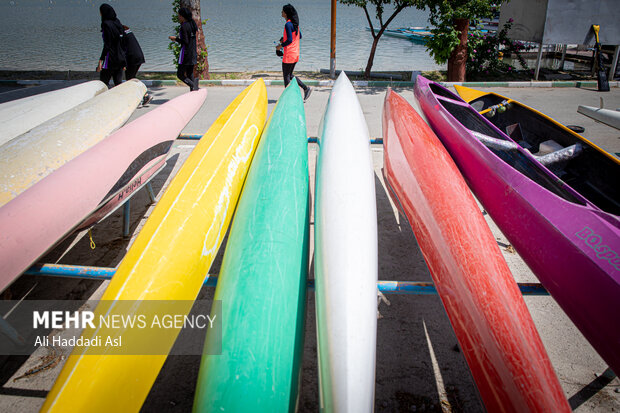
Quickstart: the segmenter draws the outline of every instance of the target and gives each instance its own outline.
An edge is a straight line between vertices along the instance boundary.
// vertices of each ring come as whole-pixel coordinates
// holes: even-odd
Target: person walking
[[[199,78],[195,79],[193,75],[194,68],[197,63],[196,38],[196,33],[198,29],[191,12],[188,8],[180,8],[178,12],[178,18],[181,23],[181,27],[178,36],[169,36],[170,40],[180,43],[181,47],[178,63],[177,77],[190,87],[190,91],[199,90]]]
[[[127,65],[125,72],[125,79],[128,80],[135,78],[140,67],[145,61],[144,55],[137,39],[129,27],[123,25],[124,35],[123,47],[125,52]],[[152,100],[152,96],[147,92],[143,97],[142,106],[147,105]]]
[[[283,49],[282,68],[284,80],[284,86],[287,86],[294,77],[298,84],[304,91],[304,102],[308,99],[313,89],[307,86],[298,78],[293,75],[293,71],[296,64],[299,60],[300,54],[300,41],[302,37],[299,27],[299,18],[296,10],[290,3],[283,6],[281,15],[286,21],[283,36],[280,40],[280,43],[276,47],[277,52]]]
[[[101,31],[104,45],[96,71],[100,73],[100,80],[109,87],[109,82],[111,78],[116,86],[122,83],[123,69],[126,65],[126,56],[122,46],[122,42],[124,34],[123,26],[118,19],[114,10],[110,5],[104,3],[100,5],[101,25]]]

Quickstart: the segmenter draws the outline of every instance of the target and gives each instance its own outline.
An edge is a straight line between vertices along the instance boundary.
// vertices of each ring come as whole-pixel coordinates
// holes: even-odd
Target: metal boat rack
[[[49,264],[37,264],[28,269],[24,274],[35,276],[85,279],[105,281],[111,279],[116,272],[116,268],[102,267],[69,265]],[[383,294],[418,295],[437,295],[437,290],[432,282],[404,281],[378,281],[377,286],[379,292]],[[517,283],[522,295],[533,296],[545,296],[549,294],[540,283]],[[0,332],[4,333],[11,341],[20,344],[23,340],[10,324],[0,317]],[[128,238],[130,225],[130,211],[131,195],[123,204],[123,237]],[[209,287],[216,287],[218,276],[213,274],[206,274],[203,285]],[[149,181],[144,185],[153,204],[157,200]],[[181,134],[177,139],[199,140],[203,135],[191,134]],[[314,291],[314,279],[307,279],[307,286],[310,291]],[[383,144],[383,138],[370,139],[370,144]],[[308,143],[318,143],[317,137],[308,137]],[[158,174],[158,170],[151,178]]]
[[[44,264],[42,265],[36,265],[27,270],[24,274],[39,276],[45,276],[100,280],[110,280],[115,273],[116,268],[68,265]],[[378,281],[377,287],[380,292],[384,294],[427,295],[437,295],[433,282],[401,281]],[[545,288],[539,283],[518,283],[519,289],[523,295],[531,295],[540,296],[549,295]],[[217,284],[218,275],[207,274],[203,285],[214,288]],[[314,290],[314,279],[308,279],[307,284],[309,290]]]

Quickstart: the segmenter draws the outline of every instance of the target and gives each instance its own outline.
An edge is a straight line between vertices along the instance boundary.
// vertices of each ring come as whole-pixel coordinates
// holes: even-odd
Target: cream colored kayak
[[[238,96],[218,118],[203,137],[172,181],[122,262],[101,300],[114,300],[115,305],[121,305],[120,300],[187,300],[191,302],[195,300],[228,227],[250,164],[264,125],[267,109],[267,97],[265,85],[261,78]],[[134,412],[139,410],[166,359],[166,355],[86,355],[73,350],[42,407],[42,411]],[[83,337],[118,335],[118,329],[85,329]],[[133,329],[123,332],[123,343],[129,342],[137,332]],[[104,310],[100,305],[95,312],[96,320]],[[134,306],[136,312],[141,310],[142,303]],[[173,330],[175,339],[179,330]]]
[[[616,110],[611,110],[602,108],[598,108],[590,106],[579,105],[578,112],[593,119],[606,124],[617,129],[620,129],[620,111]]]
[[[103,82],[97,80],[83,83],[62,89],[23,98],[0,104],[0,145],[4,144],[10,140],[59,115],[71,109],[108,90]]]
[[[131,80],[103,93],[11,140],[0,147],[0,207],[64,164],[93,146],[125,123],[140,102],[146,91],[144,84],[137,80]]]

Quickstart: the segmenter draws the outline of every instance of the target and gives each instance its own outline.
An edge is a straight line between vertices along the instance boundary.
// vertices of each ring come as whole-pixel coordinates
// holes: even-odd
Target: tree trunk
[[[370,53],[365,70],[364,76],[366,79],[370,79],[370,75],[372,66],[373,65],[374,57],[380,36],[382,34],[381,30],[375,38],[374,38]]]
[[[374,31],[373,24],[367,9],[365,6],[363,8],[373,36],[373,42],[364,75],[366,79],[370,78],[371,69],[373,64],[375,52],[380,38],[391,22],[396,16],[398,14],[407,6],[401,5],[396,8],[396,9],[387,21],[383,24],[381,17],[379,17],[380,23],[381,23],[379,32],[375,36]]]
[[[201,10],[200,5],[200,0],[180,0],[180,6],[189,8],[191,10],[193,18],[198,28],[196,35],[197,55],[197,64],[194,70],[194,76],[201,79],[210,79],[208,59],[204,33],[202,26]]]
[[[454,19],[454,25],[457,31],[459,31],[459,44],[453,51],[448,60],[448,67],[447,80],[451,82],[464,82],[466,78],[466,65],[468,54],[467,40],[469,24],[469,19]]]

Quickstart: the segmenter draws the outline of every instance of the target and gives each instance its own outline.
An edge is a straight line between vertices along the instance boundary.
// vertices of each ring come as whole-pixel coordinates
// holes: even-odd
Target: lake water
[[[0,5],[0,30],[4,39],[0,54],[0,70],[94,70],[101,52],[100,18],[98,8],[102,1],[82,0],[1,0]],[[282,6],[288,1],[262,0],[201,0],[202,18],[207,20],[204,27],[211,71],[281,70],[281,59],[275,55],[274,44],[282,35],[284,20],[280,15]],[[172,53],[168,48],[168,36],[174,34],[171,0],[123,0],[108,2],[114,7],[121,22],[131,28],[141,44],[146,60],[141,70],[164,71],[174,70]],[[299,0],[292,2],[299,14],[302,33],[301,59],[295,70],[315,70],[329,67],[330,29],[330,0]],[[337,51],[336,64],[338,69],[359,70],[365,68],[372,40],[362,8],[337,4]],[[374,60],[373,70],[430,70],[440,68],[432,60],[423,46],[407,40],[382,36]],[[427,26],[427,13],[410,7],[399,14],[389,27]]]

